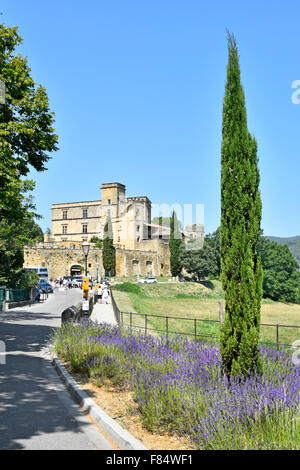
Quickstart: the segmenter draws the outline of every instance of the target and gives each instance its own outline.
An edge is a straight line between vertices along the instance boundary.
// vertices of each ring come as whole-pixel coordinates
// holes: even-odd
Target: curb
[[[125,430],[114,420],[103,411],[81,388],[60,362],[58,358],[54,357],[52,360],[52,364],[57,373],[75,401],[84,409],[110,438],[123,450],[148,450],[144,445]]]

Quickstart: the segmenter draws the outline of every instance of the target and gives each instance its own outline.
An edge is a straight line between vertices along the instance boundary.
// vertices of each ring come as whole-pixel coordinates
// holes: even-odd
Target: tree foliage
[[[241,84],[238,52],[235,38],[228,32],[228,55],[227,78],[223,108],[223,117],[221,159],[221,223],[220,232],[221,254],[221,277],[226,301],[225,319],[221,334],[221,354],[225,372],[231,376],[240,375],[246,375],[255,370],[260,370],[260,360],[258,349],[260,318],[260,311],[262,292],[262,275],[260,259],[257,252],[257,245],[260,231],[261,213],[261,200],[259,190],[259,177],[257,161],[257,145],[255,140],[248,131],[244,92]]]
[[[38,172],[46,169],[45,164],[50,158],[48,153],[57,150],[57,136],[54,131],[53,125],[54,121],[54,114],[50,111],[48,98],[45,88],[40,85],[36,85],[31,75],[31,70],[27,63],[27,59],[14,51],[23,41],[19,35],[17,27],[10,28],[1,23],[0,28],[0,79],[5,83],[6,91],[6,104],[1,106],[0,134],[9,150],[7,157],[11,164],[19,174],[25,176],[33,166]]]
[[[93,243],[94,243],[95,247],[101,249],[103,248],[103,240],[102,240],[98,237],[97,236],[93,236],[92,238],[91,236],[90,242]]]
[[[111,220],[108,216],[106,223],[104,227],[103,241],[102,258],[103,266],[105,271],[105,275],[113,275],[115,271],[115,249],[113,243],[113,232],[112,227]]]
[[[220,250],[219,229],[212,234],[207,235],[204,239],[203,247],[199,250],[189,249],[183,250],[181,253],[182,266],[188,273],[193,274],[200,280],[212,275],[214,278],[218,278],[220,274]]]
[[[49,107],[48,97],[44,88],[34,82],[26,58],[15,51],[22,44],[22,39],[19,35],[17,27],[10,28],[0,23],[0,79],[5,85],[6,104],[0,104],[0,282],[9,285],[14,285],[21,272],[23,264],[23,245],[41,239],[42,235],[34,220],[37,216],[32,199],[28,194],[34,187],[34,182],[25,178],[31,168],[41,172],[47,169],[45,165],[50,158],[49,152],[57,150],[57,137],[53,128],[54,116]]]
[[[287,245],[283,245],[269,240],[262,236],[258,247],[262,262],[263,270],[263,295],[277,301],[296,303],[300,303],[300,278],[299,265],[292,255]]]
[[[176,213],[177,212],[173,211],[170,223],[170,236],[169,240],[170,258],[170,268],[172,276],[176,276],[180,275],[182,268],[182,260],[181,253],[183,249],[183,246],[181,232],[181,226],[177,219]]]

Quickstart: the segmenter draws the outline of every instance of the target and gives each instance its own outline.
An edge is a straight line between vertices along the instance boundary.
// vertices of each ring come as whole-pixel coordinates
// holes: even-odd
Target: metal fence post
[[[168,316],[166,316],[166,327],[167,341],[168,339]]]
[[[279,349],[279,326],[277,323],[276,328],[276,345],[278,351]]]
[[[197,341],[197,320],[195,317],[194,322],[194,331],[195,341]]]
[[[147,315],[145,315],[145,336],[147,336]]]

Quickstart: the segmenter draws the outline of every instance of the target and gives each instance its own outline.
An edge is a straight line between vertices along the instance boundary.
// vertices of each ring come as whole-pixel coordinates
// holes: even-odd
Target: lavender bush
[[[139,404],[139,412],[146,427],[151,430],[164,430],[188,436],[194,449],[298,449],[300,441],[296,418],[299,405],[299,369],[290,360],[287,354],[263,347],[260,349],[263,365],[263,373],[259,376],[251,376],[244,380],[228,380],[223,373],[219,349],[203,342],[194,342],[178,337],[173,338],[145,336],[120,327],[86,321],[78,325],[68,325],[55,332],[54,340],[55,350],[57,354],[70,362],[75,370],[84,370],[101,383],[107,378],[120,385],[130,387],[134,393],[134,400]]]

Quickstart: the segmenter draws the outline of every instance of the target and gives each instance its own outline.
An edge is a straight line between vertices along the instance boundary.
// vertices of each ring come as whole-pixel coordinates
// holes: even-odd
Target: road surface
[[[61,323],[61,313],[67,307],[79,301],[82,297],[82,292],[78,289],[73,289],[66,293],[51,294],[45,302],[0,313],[0,344],[5,350],[5,355],[1,354],[0,369],[0,450],[112,450],[113,448],[103,435],[87,418],[71,398],[52,367],[47,347],[53,328],[60,327]]]

